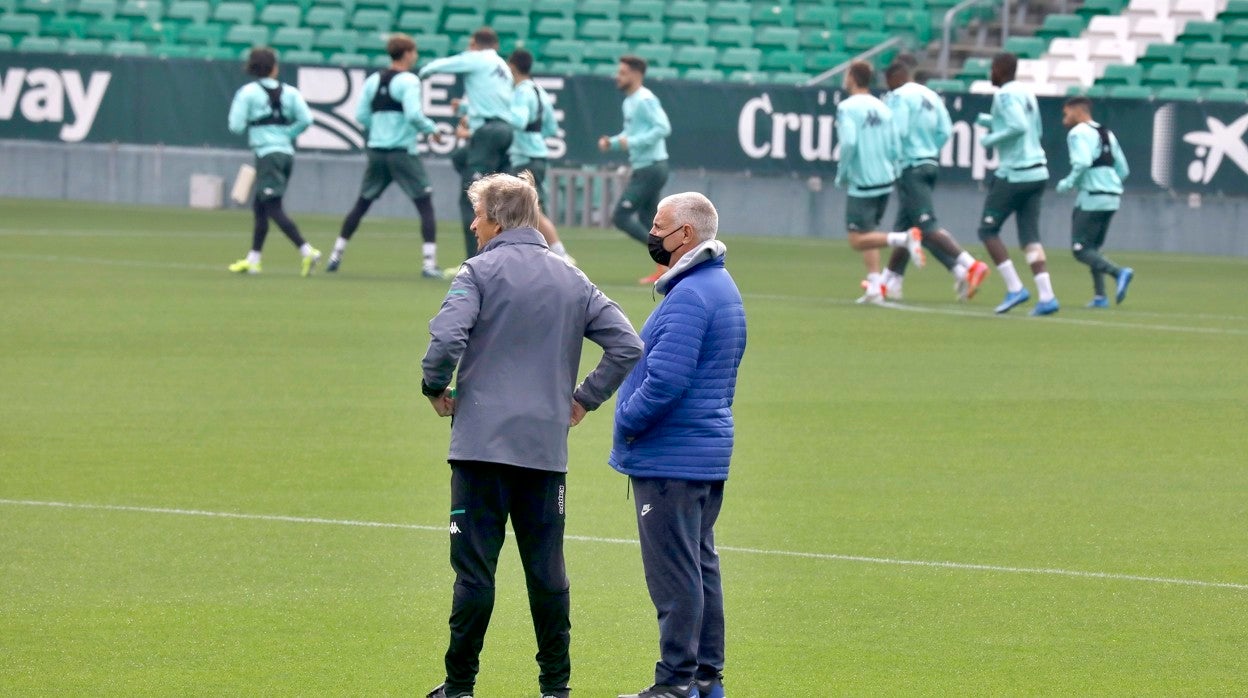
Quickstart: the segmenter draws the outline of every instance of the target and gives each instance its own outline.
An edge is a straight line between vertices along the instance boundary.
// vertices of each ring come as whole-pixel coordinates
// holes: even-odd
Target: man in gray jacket
[[[475,215],[472,225],[480,251],[461,266],[437,315],[430,322],[431,343],[423,360],[423,390],[440,416],[453,416],[449,460],[451,468],[450,564],[456,573],[444,683],[428,694],[430,698],[459,698],[472,695],[480,654],[493,607],[495,569],[510,515],[525,574],[538,644],[539,683],[542,697],[568,698],[570,671],[569,587],[564,564],[563,546],[568,429],[609,398],[641,356],[642,343],[621,309],[564,259],[550,251],[535,226],[540,211],[532,177],[526,172],[519,177],[493,174],[472,184],[468,191]],[[584,337],[604,348],[601,361],[579,386],[575,385]],[[457,369],[456,390],[447,390]]]

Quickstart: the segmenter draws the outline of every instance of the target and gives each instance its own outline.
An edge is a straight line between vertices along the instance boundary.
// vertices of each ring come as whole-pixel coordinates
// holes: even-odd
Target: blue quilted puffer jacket
[[[733,404],[738,369],[746,346],[746,321],[741,296],[724,263],[726,249],[722,243],[712,239],[686,254],[655,286],[665,296],[640,331],[645,353],[619,389],[615,417],[614,443],[609,462],[615,469],[630,476],[712,481],[727,480],[734,439]]]

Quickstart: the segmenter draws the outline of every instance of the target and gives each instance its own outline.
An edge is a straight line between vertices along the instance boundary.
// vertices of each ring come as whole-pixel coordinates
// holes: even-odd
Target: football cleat
[[[258,274],[262,272],[261,262],[252,263],[245,259],[241,259],[229,265],[228,270],[234,273]]]
[[[1109,308],[1109,303],[1107,297],[1102,295],[1096,295],[1087,303],[1085,307],[1090,308]]]
[[[917,227],[909,229],[906,248],[909,252],[912,260],[918,268],[923,268],[926,264],[926,257],[925,252],[922,247],[922,231]]]
[[[699,698],[700,695],[696,683],[692,683],[686,686],[658,685],[654,685],[637,693],[627,694],[620,694],[617,698]]]
[[[721,681],[717,680],[708,680],[704,681],[698,680],[696,683],[700,698],[726,698],[725,691]]]
[[[966,280],[967,287],[966,292],[966,299],[973,299],[984,280],[990,275],[990,267],[983,261],[977,260],[967,269]]]
[[[1025,287],[1019,291],[1012,293],[1008,291],[1002,303],[997,306],[994,310],[995,313],[1000,314],[1007,312],[1016,306],[1026,302],[1030,299],[1030,294]]]
[[[1134,277],[1134,271],[1131,267],[1126,267],[1121,269],[1117,277],[1116,303],[1121,304],[1125,299],[1129,285]]]
[[[303,256],[301,262],[301,276],[306,277],[312,274],[317,263],[321,257],[321,252],[315,248],[312,248],[309,254]]]
[[[657,264],[655,272],[650,275],[638,279],[638,285],[654,285],[662,276],[667,270],[667,268]]]
[[[437,268],[433,267],[427,267],[422,269],[421,276],[428,279],[444,280],[443,272]]]
[[[868,281],[864,280],[859,284],[865,291],[864,295],[860,296],[855,302],[859,304],[883,304],[885,299],[886,289],[883,284],[879,284],[871,285]]]
[[[341,258],[337,257],[331,256],[326,266],[325,270],[327,273],[331,273],[336,272],[339,268],[341,262]]]
[[[1060,305],[1055,297],[1047,301],[1039,301],[1030,313],[1031,316],[1045,316],[1057,313],[1060,308]]]

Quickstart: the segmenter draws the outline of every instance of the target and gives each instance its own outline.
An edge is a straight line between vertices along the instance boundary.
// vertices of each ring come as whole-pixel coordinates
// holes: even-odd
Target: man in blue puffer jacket
[[[668,196],[659,205],[647,244],[656,263],[671,267],[654,285],[664,298],[642,328],[643,356],[619,389],[611,466],[628,476],[636,493],[636,509],[646,583],[658,613],[661,659],[656,665],[654,685],[631,698],[723,698],[724,636],[723,592],[713,530],[721,506],[732,453],[734,428],[732,410],[737,374],[746,344],[746,322],[741,295],[725,267],[726,247],[717,239],[718,214],[710,201],[701,194],[690,192]]]

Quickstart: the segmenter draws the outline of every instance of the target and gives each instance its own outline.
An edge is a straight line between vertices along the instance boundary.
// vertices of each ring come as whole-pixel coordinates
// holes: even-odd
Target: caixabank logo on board
[[[298,137],[297,146],[302,149],[337,151],[351,151],[363,149],[366,141],[364,130],[354,116],[363,91],[364,83],[370,72],[363,69],[300,67],[296,75],[296,85],[308,103],[314,123]],[[423,113],[434,121],[443,137],[441,144],[422,138],[419,145],[420,152],[446,156],[459,145],[454,137],[455,115],[451,105],[451,90],[455,82],[454,75],[430,75],[422,83]],[[564,85],[563,78],[535,78],[557,104],[557,95]],[[566,150],[562,130],[559,135],[548,140],[552,158],[562,157]],[[556,116],[562,123],[563,111],[555,109]]]
[[[1183,190],[1205,189],[1242,190],[1248,177],[1248,143],[1244,140],[1248,129],[1248,114],[1238,114],[1234,116],[1209,114],[1195,108],[1180,111],[1177,104],[1169,104],[1158,108],[1153,117],[1153,145],[1151,175],[1154,183],[1166,189]]]
[[[89,136],[112,78],[110,71],[92,71],[85,81],[83,71],[64,69],[9,67],[0,74],[0,121],[24,121],[30,124],[60,125],[57,135],[63,142],[79,142]]]

